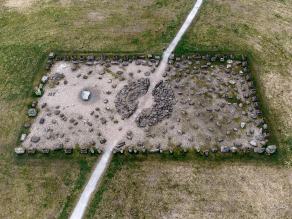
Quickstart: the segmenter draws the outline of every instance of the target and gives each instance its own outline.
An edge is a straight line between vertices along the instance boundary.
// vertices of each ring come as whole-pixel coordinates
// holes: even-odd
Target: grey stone
[[[14,149],[14,150],[17,155],[21,155],[25,153],[25,149],[21,147],[18,147]]]
[[[257,146],[257,141],[256,140],[252,140],[248,143],[251,145],[255,147]]]
[[[91,93],[89,90],[82,90],[81,93],[81,99],[84,101],[88,101],[90,99]]]
[[[31,142],[36,143],[40,141],[40,137],[36,136],[32,136],[31,138]]]
[[[220,150],[222,154],[223,153],[227,153],[230,152],[230,147],[226,146],[221,146]]]
[[[269,145],[268,147],[267,145],[266,152],[268,154],[274,154],[275,153],[277,149],[276,145]]]
[[[243,129],[246,127],[246,123],[242,122],[241,121],[240,127]]]
[[[44,118],[40,118],[39,122],[40,124],[44,124],[45,120]]]
[[[261,147],[255,147],[254,150],[255,153],[261,154],[265,152],[265,148]]]
[[[30,108],[28,111],[28,115],[29,117],[33,117],[37,116],[37,110],[34,108]]]
[[[22,135],[21,133],[20,141],[22,142],[26,139],[27,135],[28,134],[23,133]]]

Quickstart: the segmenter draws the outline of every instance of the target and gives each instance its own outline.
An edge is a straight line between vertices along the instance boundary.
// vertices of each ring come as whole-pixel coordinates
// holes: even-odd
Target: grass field
[[[287,218],[291,218],[291,184],[292,179],[290,170],[276,166],[252,162],[248,164],[244,163],[225,162],[223,163],[206,160],[193,159],[191,155],[181,160],[163,159],[159,154],[146,157],[132,157],[116,156],[113,161],[103,184],[93,200],[92,206],[89,210],[86,218]]]
[[[41,156],[16,158],[13,153],[13,148],[17,143],[22,124],[27,120],[25,113],[28,105],[32,100],[32,89],[42,75],[45,57],[50,50],[119,52],[124,51],[149,53],[162,51],[173,37],[194,2],[190,0],[153,0],[133,1],[119,0],[113,1],[41,0],[0,0],[0,155],[0,218],[66,218],[90,171],[96,157],[83,157],[75,155],[71,157],[56,155],[47,157]],[[159,216],[168,217],[188,213],[192,215],[216,217],[223,212],[230,217],[235,216],[234,208],[243,218],[245,213],[251,217],[260,216],[265,219],[271,215],[284,218],[291,213],[284,210],[291,195],[291,171],[280,165],[269,166],[266,161],[247,163],[247,161],[221,162],[212,163],[186,160],[182,161],[162,160],[150,158],[147,160],[129,162],[114,160],[111,170],[105,179],[101,192],[97,193],[94,201],[88,212],[88,217],[108,218],[116,211],[115,217],[149,218]],[[202,50],[240,51],[251,53],[254,71],[265,105],[269,120],[285,154],[281,163],[291,163],[292,133],[291,77],[292,3],[287,0],[238,0],[207,0],[196,23],[190,30],[177,50],[178,54]],[[115,193],[121,197],[112,205]],[[210,211],[212,215],[205,215],[203,211]],[[232,194],[236,194],[237,200],[232,199]],[[100,211],[104,206],[109,207],[104,211]],[[245,175],[245,180],[239,180]],[[232,181],[238,190],[234,189]]]

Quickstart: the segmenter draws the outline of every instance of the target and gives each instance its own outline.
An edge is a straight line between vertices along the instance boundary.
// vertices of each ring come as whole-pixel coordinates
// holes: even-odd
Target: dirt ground
[[[277,167],[251,164],[236,164],[228,163],[224,164],[214,163],[201,163],[197,161],[190,162],[170,161],[149,158],[141,162],[127,162],[121,169],[116,172],[111,180],[107,182],[107,189],[102,195],[99,204],[91,207],[96,209],[94,217],[88,215],[88,218],[281,218],[291,218],[292,214],[291,209],[291,193],[292,179],[291,170]]]

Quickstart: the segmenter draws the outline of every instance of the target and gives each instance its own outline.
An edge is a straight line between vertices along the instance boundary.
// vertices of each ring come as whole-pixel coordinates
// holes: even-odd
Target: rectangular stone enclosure
[[[45,151],[63,149],[70,152],[73,148],[80,148],[84,151],[102,151],[110,144],[116,144],[115,152],[132,151],[136,153],[140,151],[172,151],[179,147],[183,150],[193,149],[206,153],[221,151],[223,153],[245,151],[253,151],[257,153],[273,153],[273,146],[268,149],[267,144],[269,134],[260,109],[255,87],[248,70],[248,62],[244,59],[236,59],[232,56],[216,55],[192,55],[179,57],[171,56],[167,66],[162,72],[156,72],[160,62],[160,57],[151,55],[145,56],[96,56],[56,57],[53,53],[49,55],[48,66],[48,74],[43,77],[39,87],[35,88],[35,93],[39,98],[28,111],[28,116],[32,117],[31,124],[24,124],[28,132],[21,135],[21,148],[28,151]],[[145,97],[149,95],[152,103],[147,106]]]

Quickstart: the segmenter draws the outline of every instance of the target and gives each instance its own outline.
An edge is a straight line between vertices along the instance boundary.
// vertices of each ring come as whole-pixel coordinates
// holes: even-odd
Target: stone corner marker
[[[83,217],[90,200],[92,194],[95,190],[102,176],[108,165],[111,158],[112,152],[114,148],[119,141],[119,137],[123,137],[121,133],[121,136],[115,136],[116,138],[111,140],[107,142],[107,146],[105,151],[98,162],[91,176],[80,197],[70,217],[72,219],[80,219]],[[187,17],[184,23],[169,46],[164,53],[162,61],[157,69],[157,73],[162,75],[167,65],[168,60],[171,54],[174,50],[180,40],[191,24],[198,12],[201,6],[202,6],[203,0],[197,0],[193,8]],[[132,120],[129,121],[133,122]]]

